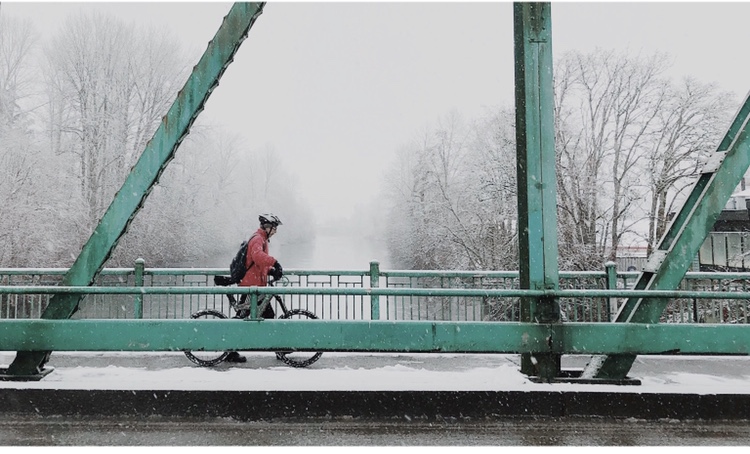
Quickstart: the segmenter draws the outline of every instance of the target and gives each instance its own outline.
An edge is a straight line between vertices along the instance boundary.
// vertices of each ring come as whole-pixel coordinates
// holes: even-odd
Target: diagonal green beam
[[[700,176],[679,212],[672,221],[635,285],[634,290],[673,290],[678,288],[700,247],[715,223],[729,198],[750,165],[750,130],[747,123],[750,118],[750,95],[742,105],[721,142],[706,164]],[[662,298],[632,298],[628,299],[621,309],[615,321],[627,323],[657,323],[669,300]],[[601,378],[624,378],[635,360],[636,355],[612,355],[607,357],[593,358],[584,372],[587,376]]]
[[[0,344],[15,349],[45,349],[65,351],[140,351],[223,350],[262,351],[298,350],[380,352],[522,353],[543,352],[558,354],[597,354],[615,352],[633,352],[649,354],[711,354],[750,355],[750,325],[587,323],[546,324],[532,323],[393,321],[295,320],[187,320],[0,320]]]
[[[227,66],[231,63],[236,52],[252,26],[262,12],[264,3],[235,3],[223,21],[220,27],[151,139],[74,263],[63,278],[63,285],[76,286],[90,286],[106,261],[164,170],[205,104]],[[8,369],[8,374],[23,375],[36,373],[44,364],[49,351],[19,351],[15,359]],[[55,295],[41,317],[47,319],[68,319],[77,309],[81,295]]]
[[[519,232],[519,276],[521,289],[541,290],[558,289],[558,272],[557,217],[555,153],[553,77],[552,68],[551,3],[514,3],[514,35],[517,173]],[[557,322],[560,318],[559,304],[555,298],[541,297],[521,298],[521,320],[525,322]],[[560,356],[538,353],[522,355],[521,369],[523,373],[549,379],[558,376],[560,372]]]

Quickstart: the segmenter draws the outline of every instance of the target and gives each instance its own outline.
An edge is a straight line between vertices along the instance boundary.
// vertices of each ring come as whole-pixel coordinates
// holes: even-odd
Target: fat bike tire
[[[216,365],[225,360],[229,353],[226,351],[184,351],[187,358],[192,362],[201,367],[211,367]],[[194,313],[191,315],[191,319],[225,319],[228,317],[225,314],[216,310],[209,309],[205,309]]]
[[[306,367],[314,363],[322,356],[323,352],[296,352],[287,351],[283,352],[276,352],[276,357],[291,367],[300,368]],[[294,309],[280,316],[279,319],[317,319],[318,317],[314,314],[306,310],[298,309]]]

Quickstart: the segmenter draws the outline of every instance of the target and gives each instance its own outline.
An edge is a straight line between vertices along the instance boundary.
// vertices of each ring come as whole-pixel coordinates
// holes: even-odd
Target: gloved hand
[[[269,270],[268,274],[273,277],[274,281],[277,281],[281,279],[283,275],[283,270],[279,262],[277,260],[274,265]]]

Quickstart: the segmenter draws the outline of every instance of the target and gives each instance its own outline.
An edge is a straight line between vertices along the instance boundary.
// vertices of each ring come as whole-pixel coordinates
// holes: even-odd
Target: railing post
[[[143,258],[139,258],[135,261],[134,270],[134,285],[137,287],[144,287],[144,277],[145,261]],[[139,319],[143,319],[143,293],[139,294],[136,294],[134,304],[134,318]]]
[[[252,287],[254,291],[248,295],[250,302],[250,319],[254,320],[258,319],[258,296],[257,287]]]
[[[605,262],[606,284],[606,289],[617,289],[617,274],[616,263],[612,261]],[[610,297],[609,300],[609,312],[608,310],[609,320],[607,321],[612,321],[616,318],[618,307],[617,297]]]
[[[378,261],[370,261],[370,288],[379,288],[379,280],[380,274]],[[371,310],[371,320],[379,320],[380,318],[379,295],[374,295],[370,294]]]

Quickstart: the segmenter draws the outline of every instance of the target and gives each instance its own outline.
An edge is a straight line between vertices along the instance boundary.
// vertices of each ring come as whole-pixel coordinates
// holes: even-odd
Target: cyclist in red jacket
[[[259,216],[260,227],[253,235],[248,242],[248,247],[246,263],[246,273],[238,286],[267,286],[269,274],[278,280],[283,273],[282,268],[278,261],[268,253],[268,244],[272,236],[276,233],[278,226],[282,224],[281,220],[273,214],[263,214]],[[224,361],[233,362],[245,362],[246,358],[236,352],[231,352]],[[274,318],[275,314],[270,304],[261,315],[264,318]],[[244,310],[237,313],[236,318],[243,318],[249,316],[249,310]]]
[[[273,272],[272,268],[280,268],[278,263],[275,258],[268,254],[268,243],[271,237],[276,233],[278,226],[282,224],[280,220],[277,216],[270,214],[259,215],[260,227],[250,239],[248,242],[248,249],[246,267],[247,270],[245,275],[238,286],[266,286],[269,273],[269,271]]]

